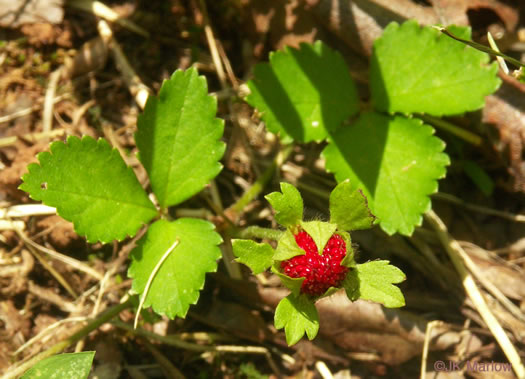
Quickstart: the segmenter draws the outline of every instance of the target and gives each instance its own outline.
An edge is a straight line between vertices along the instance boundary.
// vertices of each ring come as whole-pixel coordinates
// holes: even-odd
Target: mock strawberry
[[[305,277],[301,287],[301,293],[313,296],[318,296],[322,295],[331,287],[339,287],[346,276],[349,268],[339,265],[346,255],[346,244],[342,237],[337,234],[333,234],[324,247],[322,255],[318,253],[318,249],[312,237],[306,231],[302,230],[294,235],[297,245],[306,252],[304,255],[299,255],[285,261],[281,262],[281,268],[286,275],[293,278]]]

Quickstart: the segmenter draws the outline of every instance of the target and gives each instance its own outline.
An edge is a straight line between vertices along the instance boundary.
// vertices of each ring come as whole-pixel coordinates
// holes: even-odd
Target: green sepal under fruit
[[[280,266],[280,262],[276,262],[271,268],[272,273],[278,276],[285,287],[289,289],[294,295],[299,296],[300,294],[301,287],[305,279],[304,277],[300,278],[292,278],[283,273]]]
[[[278,192],[274,192],[267,195],[265,197],[275,211],[275,218],[278,223],[286,227],[292,227],[298,225],[303,217],[303,200],[298,190],[293,185],[281,181],[280,186],[282,193]]]

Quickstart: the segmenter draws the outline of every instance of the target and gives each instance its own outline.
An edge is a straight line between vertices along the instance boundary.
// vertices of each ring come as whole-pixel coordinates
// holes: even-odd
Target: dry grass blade
[[[440,200],[442,200],[459,205],[467,209],[484,214],[491,215],[503,218],[511,221],[518,222],[525,222],[525,215],[518,214],[514,214],[507,212],[497,210],[468,203],[450,194],[442,193],[440,192],[433,195],[433,198]]]
[[[146,30],[129,20],[122,18],[115,12],[110,8],[103,3],[98,1],[86,0],[69,0],[67,4],[70,6],[89,12],[108,21],[113,22],[119,24],[123,27],[128,29],[149,39],[149,34]]]
[[[471,274],[468,272],[462,257],[466,255],[459,243],[448,234],[448,229],[441,219],[431,210],[425,214],[426,220],[432,225],[461,278],[464,287],[467,294],[471,300],[511,364],[518,378],[522,379],[525,378],[525,370],[519,354],[502,327],[499,322],[489,308],[474,280]]]
[[[19,231],[19,235],[22,240],[33,248],[37,249],[45,253],[53,258],[62,262],[70,266],[91,276],[99,281],[103,279],[103,275],[98,272],[87,265],[75,259],[57,252],[53,250],[47,248],[35,242],[28,237],[23,233]]]

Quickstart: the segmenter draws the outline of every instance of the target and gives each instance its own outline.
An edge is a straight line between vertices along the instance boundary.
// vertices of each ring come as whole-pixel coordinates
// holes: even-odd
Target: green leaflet
[[[140,159],[148,173],[154,193],[163,208],[178,204],[199,192],[221,171],[222,165],[218,162],[225,150],[225,144],[219,140],[223,133],[223,121],[215,117],[217,107],[215,98],[208,95],[206,81],[194,68],[185,71],[177,70],[170,79],[164,82],[158,96],[149,96],[143,115],[138,118],[138,130],[135,137]]]
[[[389,261],[383,260],[378,261],[374,261],[363,264],[357,264],[349,273],[343,284],[350,300],[354,301],[358,299],[362,299],[369,300],[380,303],[389,308],[401,307],[405,305],[404,297],[400,289],[392,284],[400,283],[406,279],[404,273],[396,267],[389,264]]]
[[[242,239],[236,239],[232,240],[233,254],[239,258],[235,260],[246,265],[250,268],[255,275],[264,271],[272,265],[274,252],[273,248],[268,243],[256,243],[255,241]]]
[[[278,192],[274,192],[267,195],[265,197],[276,212],[275,218],[278,223],[286,227],[291,227],[299,224],[303,216],[303,200],[298,190],[292,185],[281,181],[280,185],[282,193]]]
[[[305,254],[305,251],[298,246],[296,242],[293,234],[290,229],[287,229],[282,235],[278,242],[278,244],[273,257],[274,260],[283,261],[291,258],[295,256]]]
[[[156,313],[166,315],[171,318],[185,316],[191,304],[195,304],[199,296],[199,291],[204,287],[205,273],[217,271],[217,259],[222,255],[217,245],[223,242],[219,234],[215,232],[214,225],[207,221],[189,218],[181,218],[171,222],[160,220],[151,225],[146,234],[137,243],[137,247],[131,251],[131,263],[128,274],[133,280],[132,289],[137,293],[142,294],[151,273],[163,255],[175,241],[179,239],[179,243],[163,263],[153,281],[144,304],[144,308],[151,306]]]
[[[438,191],[437,179],[444,177],[446,172],[445,166],[449,164],[449,157],[443,153],[444,143],[438,138],[433,136],[434,130],[420,121],[399,116],[386,116],[373,112],[362,114],[355,124],[342,128],[332,136],[330,143],[323,152],[327,170],[334,173],[338,183],[348,179],[357,188],[361,189],[367,198],[370,209],[379,219],[382,229],[391,235],[397,232],[410,236],[416,226],[422,223],[422,214],[431,208],[429,195]]]
[[[336,52],[320,41],[313,44],[301,44],[299,49],[289,48],[270,54],[270,63],[261,63],[255,66],[253,79],[247,83],[252,93],[245,100],[260,111],[268,129],[274,133],[280,133],[283,139],[291,138],[301,142],[320,141],[326,138],[327,132],[336,130],[346,118],[358,112],[358,98],[356,88],[343,58]]]
[[[330,195],[329,201],[330,215],[330,222],[336,224],[339,230],[358,230],[367,229],[372,227],[376,219],[374,215],[370,211],[367,200],[363,193],[352,186],[349,180],[344,180],[336,186]]]
[[[318,313],[313,302],[304,296],[296,296],[291,294],[281,300],[276,309],[275,314],[275,326],[278,330],[284,328],[285,330],[287,344],[290,346],[298,342],[305,333],[311,341],[317,335],[319,328],[319,318]]]
[[[293,278],[286,275],[280,272],[280,266],[279,262],[275,262],[275,263],[271,268],[272,273],[278,276],[285,287],[291,291],[293,295],[298,296],[300,295],[300,291],[303,283],[306,277]]]
[[[135,235],[139,228],[157,215],[157,211],[138,181],[132,169],[125,164],[117,150],[112,148],[104,139],[95,140],[91,137],[85,136],[81,139],[72,136],[67,139],[67,143],[59,142],[51,143],[50,152],[39,153],[38,157],[40,164],[29,164],[28,173],[23,176],[23,183],[19,188],[29,193],[32,199],[41,201],[48,206],[56,207],[59,215],[74,224],[75,230],[79,235],[85,236],[90,243],[100,241],[105,243]]]
[[[388,112],[415,113],[425,113],[437,116],[458,114],[479,109],[484,105],[484,98],[495,91],[501,83],[496,75],[498,68],[497,63],[490,64],[488,55],[454,40],[430,27],[420,27],[416,21],[408,21],[400,25],[394,22],[389,24],[381,37],[375,41],[371,63],[370,78],[372,101],[376,109]],[[470,38],[470,29],[456,27],[453,33],[464,38]]]
[[[24,379],[61,379],[65,378],[72,379],[86,379],[88,376],[91,369],[93,359],[95,355],[95,351],[87,351],[89,352],[70,353],[55,355],[40,361],[27,371],[24,374],[21,378]]]

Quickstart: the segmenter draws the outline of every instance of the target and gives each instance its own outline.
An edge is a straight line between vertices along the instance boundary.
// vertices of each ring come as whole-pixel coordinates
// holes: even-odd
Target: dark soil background
[[[103,12],[89,1],[0,0],[0,374],[64,339],[124,297],[132,285],[126,274],[134,239],[108,245],[88,244],[74,233],[72,225],[42,207],[17,214],[17,205],[34,203],[17,188],[28,164],[54,140],[64,140],[68,135],[104,137],[124,154],[144,185],[148,178],[135,157],[133,135],[145,92],[156,93],[173,71],[194,66],[207,78],[209,89],[219,100],[218,116],[224,119],[227,150],[223,160],[224,168],[214,185],[172,211],[175,216],[190,214],[214,221],[221,232],[227,217],[240,227],[248,225],[275,226],[271,210],[262,195],[277,189],[280,180],[297,185],[305,198],[306,217],[327,219],[327,194],[336,185],[333,176],[326,174],[319,156],[322,146],[311,144],[295,147],[289,158],[276,169],[260,196],[238,212],[230,208],[271,164],[280,150],[278,138],[267,132],[252,108],[242,101],[254,64],[267,59],[269,51],[321,39],[343,54],[358,85],[363,103],[367,101],[368,62],[373,42],[389,22],[415,18],[423,25],[471,25],[476,42],[487,44],[486,32],[491,31],[501,51],[523,61],[525,50],[525,9],[520,2],[488,0],[291,0],[287,1],[265,0],[129,0],[107,1]],[[379,228],[352,234],[358,245],[358,263],[383,257],[405,271],[408,280],[400,285],[408,303],[403,309],[388,309],[363,301],[351,303],[340,293],[317,303],[322,324],[318,338],[287,347],[283,332],[273,328],[273,309],[286,292],[269,272],[255,277],[242,267],[221,262],[217,273],[209,274],[198,304],[191,307],[186,319],[169,320],[144,311],[142,329],[151,334],[130,330],[134,315],[129,309],[65,350],[69,352],[96,350],[92,378],[370,378],[374,377],[417,378],[424,363],[427,378],[514,377],[514,372],[478,372],[466,369],[465,362],[509,362],[470,298],[434,229],[424,223],[411,238],[385,235]],[[452,163],[432,206],[475,265],[470,269],[482,279],[478,284],[491,310],[521,356],[525,358],[525,254],[525,166],[522,147],[525,142],[525,85],[501,72],[502,88],[487,98],[484,110],[446,120],[482,137],[484,143],[475,147],[438,128],[436,134],[445,141]],[[474,162],[488,174],[495,187],[489,194],[476,184],[466,162]],[[451,372],[435,371],[435,361],[460,362],[463,369]],[[506,307],[487,290],[487,282],[497,288],[512,305]],[[206,30],[213,33],[216,43],[211,45]],[[425,345],[429,350],[427,359],[421,359]],[[74,258],[67,262],[55,253]]]

